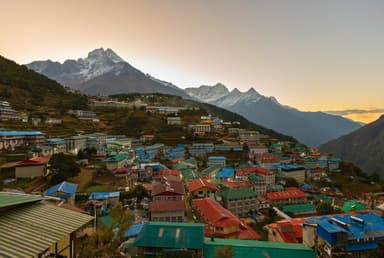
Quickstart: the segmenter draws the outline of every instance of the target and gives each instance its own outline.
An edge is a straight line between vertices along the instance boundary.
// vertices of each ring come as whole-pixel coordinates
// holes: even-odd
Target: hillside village
[[[7,241],[0,249],[0,256],[11,257],[31,256],[46,257],[53,255],[60,257],[85,257],[94,232],[111,231],[110,243],[95,248],[91,256],[110,248],[122,256],[193,257],[244,257],[248,254],[271,257],[382,257],[382,244],[384,225],[381,213],[384,207],[380,198],[382,186],[378,178],[368,177],[352,164],[314,148],[305,146],[290,138],[259,131],[242,121],[225,119],[187,101],[165,95],[129,95],[89,98],[89,110],[70,109],[55,115],[43,115],[36,117],[18,111],[6,100],[0,102],[0,118],[2,127],[0,131],[0,195],[1,225],[12,229],[13,235],[7,235],[8,230],[0,227],[0,237]],[[29,248],[22,248],[21,241],[34,242]],[[52,237],[36,240],[36,234],[46,234]],[[27,221],[40,225],[36,230]],[[115,127],[125,121],[123,128]],[[69,129],[61,132],[60,127]],[[42,225],[52,225],[46,229]]]

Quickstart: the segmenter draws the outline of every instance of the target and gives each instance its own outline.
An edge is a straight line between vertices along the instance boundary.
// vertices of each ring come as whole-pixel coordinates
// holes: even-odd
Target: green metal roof
[[[31,203],[15,206],[0,213],[0,257],[36,257],[57,242],[62,239],[67,235],[77,230],[93,219],[91,216],[72,211],[54,206],[38,203]]]
[[[303,212],[316,211],[316,206],[312,204],[308,203],[304,203],[306,204],[301,204],[287,205],[283,206],[283,211],[286,212],[293,212],[291,213],[299,212]]]
[[[314,258],[315,254],[313,250],[301,244],[297,244],[274,242],[247,240],[226,239],[216,238],[212,242],[209,238],[205,238],[204,244],[204,248],[203,253],[205,258],[217,257],[217,250],[221,248],[230,247],[232,248],[233,254],[232,258],[259,257],[265,257],[276,258],[280,257],[289,258]]]
[[[119,162],[127,158],[128,158],[128,154],[124,153],[120,153],[115,156],[111,157],[110,157],[104,160],[107,162]]]
[[[219,165],[212,165],[208,167],[200,172],[201,175],[206,176],[210,175],[212,173],[216,170],[218,170],[218,172],[221,168],[221,166]]]
[[[251,182],[264,182],[266,181],[265,177],[262,176],[252,175],[248,177],[248,180]]]
[[[248,188],[227,188],[225,189],[220,191],[220,194],[224,199],[229,200],[235,200],[249,198],[257,197],[257,195],[252,189]]]
[[[16,194],[10,193],[0,192],[0,208],[22,204],[36,202],[40,201],[44,199],[42,196],[34,195]]]
[[[342,211],[345,212],[355,211],[364,210],[368,208],[363,204],[355,200],[349,200],[351,201],[347,201],[343,204]]]
[[[150,247],[167,248],[178,249],[182,248],[193,249],[203,249],[204,233],[204,224],[196,223],[182,223],[160,222],[147,222],[137,237],[135,241],[134,245],[138,247]]]

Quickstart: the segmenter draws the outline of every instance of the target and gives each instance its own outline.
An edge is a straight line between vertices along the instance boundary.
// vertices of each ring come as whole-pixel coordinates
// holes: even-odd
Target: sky
[[[86,57],[88,52],[96,48],[110,48],[135,67],[160,79],[172,82],[182,88],[223,83],[230,89],[236,88],[245,91],[252,87],[265,96],[275,96],[282,104],[292,106],[304,111],[332,111],[357,110],[358,112],[343,115],[359,121],[370,122],[382,114],[384,95],[384,0],[267,0],[263,1],[253,0],[197,0],[191,1],[171,0],[80,0],[0,0],[0,54],[21,64],[33,61],[50,59],[56,61]]]

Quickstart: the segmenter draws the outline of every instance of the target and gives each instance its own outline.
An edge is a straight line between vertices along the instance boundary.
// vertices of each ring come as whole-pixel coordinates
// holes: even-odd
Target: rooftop
[[[204,179],[199,179],[201,178],[197,179],[196,179],[190,182],[189,181],[188,188],[190,192],[192,192],[205,187],[208,188],[215,190],[217,190],[217,186],[216,185],[211,183]]]
[[[30,203],[36,202],[40,201],[44,199],[44,197],[38,195],[18,194],[11,193],[5,192],[0,192],[0,208],[3,208],[16,205]]]
[[[250,198],[256,198],[257,196],[257,195],[252,189],[248,188],[227,188],[223,190],[220,193],[223,198],[227,200],[236,200]]]

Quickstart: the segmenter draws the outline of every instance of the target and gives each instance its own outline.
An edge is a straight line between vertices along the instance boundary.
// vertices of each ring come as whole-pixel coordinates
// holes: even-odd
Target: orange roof
[[[204,187],[209,188],[215,190],[217,190],[217,186],[209,182],[205,179],[195,179],[188,183],[188,188],[190,192],[193,192]]]
[[[306,194],[302,191],[297,188],[293,187],[287,187],[285,191],[281,192],[273,192],[267,193],[267,198],[270,200],[289,199],[290,198],[305,198],[306,196]]]
[[[149,211],[152,212],[157,212],[176,211],[186,211],[185,202],[184,200],[164,201],[166,200],[157,200],[152,202],[149,205]]]
[[[227,181],[223,183],[227,184],[226,185],[232,188],[250,187],[250,182],[246,181]]]

